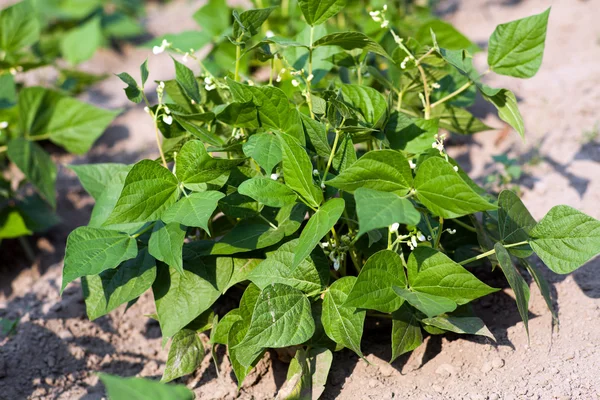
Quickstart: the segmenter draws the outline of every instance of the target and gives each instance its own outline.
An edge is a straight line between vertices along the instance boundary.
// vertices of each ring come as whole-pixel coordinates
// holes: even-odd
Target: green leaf
[[[13,75],[9,73],[0,73],[0,110],[5,109],[12,108],[17,102],[17,97],[15,80]]]
[[[153,289],[157,312],[162,332],[164,337],[171,337],[205,311],[209,309],[216,300],[220,297],[221,293],[217,283],[219,269],[219,265],[227,260],[211,258],[198,259],[193,263],[184,263],[183,274],[172,268],[168,268],[164,265],[159,265],[157,277],[153,285]]]
[[[218,201],[224,197],[224,194],[216,191],[205,191],[207,192],[193,193],[183,197],[164,212],[161,219],[168,224],[172,223],[176,223],[192,227],[200,227],[210,234],[208,226],[209,219],[210,219],[217,207]]]
[[[146,83],[149,76],[148,63],[148,59],[146,59],[140,66],[140,71],[141,77],[142,87],[144,87]]]
[[[474,53],[480,50],[478,46],[472,42],[465,36],[449,23],[438,19],[433,19],[429,21],[421,24],[414,38],[422,45],[434,46],[431,35],[432,30],[435,34],[436,39],[439,46],[447,49],[458,50],[467,49],[469,52]]]
[[[307,351],[300,349],[296,353],[295,357],[290,363],[286,379],[287,381],[280,390],[278,394],[278,399],[318,399],[324,392],[328,374],[333,360],[333,354],[330,350],[323,348],[312,348]]]
[[[331,152],[331,148],[328,142],[326,126],[324,124],[318,121],[314,120],[307,115],[301,114],[301,118],[305,133],[308,137],[311,143],[315,149],[318,155],[325,158],[328,158]]]
[[[432,118],[439,118],[439,127],[458,134],[465,135],[471,135],[479,132],[493,130],[493,129],[485,124],[474,116],[468,111],[462,108],[450,105],[445,103],[441,106],[433,109],[431,114]]]
[[[463,267],[452,260],[443,253],[428,247],[418,247],[413,251],[409,257],[407,266],[408,274],[408,279],[411,290],[443,297],[451,300],[460,305],[466,304],[473,300],[497,291],[497,289],[492,288],[481,281]]]
[[[185,187],[191,190],[202,191],[206,189],[200,185],[209,182],[223,175],[242,163],[245,159],[228,159],[212,158],[207,152],[203,143],[197,140],[193,140],[185,143],[177,157],[177,165],[176,174],[178,179],[183,183]]]
[[[344,191],[353,192],[359,188],[365,188],[377,190],[385,192],[393,192],[399,195],[404,195],[408,193],[413,183],[412,173],[407,159],[399,152],[392,150],[380,150],[368,152],[336,177],[326,182],[327,185],[332,186]]]
[[[557,325],[559,321],[558,314],[555,308],[551,297],[549,284],[540,271],[537,266],[525,259],[521,259],[520,261],[523,266],[524,264],[528,271],[533,278],[537,285],[546,303],[548,308],[552,314],[553,320]]]
[[[299,237],[299,241],[295,251],[292,268],[295,269],[313,250],[317,246],[319,242],[337,222],[343,213],[345,206],[345,201],[341,198],[335,198],[328,201],[321,207],[317,211],[309,220]]]
[[[11,53],[32,45],[38,41],[40,36],[40,25],[38,19],[34,17],[35,11],[29,1],[21,1],[9,7],[4,9],[0,12],[0,49],[2,52]]]
[[[499,264],[507,280],[515,295],[518,310],[524,323],[527,334],[529,334],[528,325],[528,306],[530,295],[530,291],[527,284],[512,262],[511,257],[506,248],[501,243],[497,243],[494,247],[495,253]]]
[[[283,171],[286,186],[297,192],[310,205],[315,208],[319,207],[323,199],[322,191],[314,184],[312,172],[313,170],[311,161],[307,153],[302,147],[300,143],[291,136],[284,134],[278,134],[282,148],[283,160]]]
[[[534,251],[551,270],[560,274],[566,274],[575,270],[596,256],[600,253],[600,221],[593,218],[573,208],[563,205],[553,207],[547,214],[529,233],[532,239],[529,243]]]
[[[249,365],[255,360],[255,353],[245,349],[264,348],[278,348],[298,345],[308,340],[314,333],[315,325],[312,317],[310,303],[306,296],[300,291],[284,284],[275,283],[266,287],[261,293],[254,309],[248,331],[243,341],[239,345],[238,361],[244,365]]]
[[[529,232],[537,223],[520,199],[514,192],[507,190],[503,190],[500,194],[498,200],[499,209],[498,210],[498,231],[500,238],[504,244],[512,244],[529,240]],[[532,251],[529,245],[525,245],[517,247],[510,247],[509,252],[515,256],[523,258],[531,255]]]
[[[36,143],[23,138],[17,138],[10,141],[7,148],[7,154],[9,158],[23,173],[27,179],[31,182],[41,195],[53,208],[56,207],[56,193],[55,184],[57,173],[57,169],[50,156]]]
[[[408,303],[404,303],[400,308],[392,313],[392,332],[391,336],[392,350],[391,363],[401,355],[411,351],[420,346],[423,341],[423,337],[419,321],[412,308]]]
[[[261,27],[275,8],[276,7],[267,7],[269,8],[253,9],[247,10],[243,12],[236,18],[234,18],[233,31],[233,39],[240,40],[248,39],[253,36],[259,33]]]
[[[250,136],[248,140],[243,146],[243,151],[246,156],[253,159],[264,169],[267,174],[270,174],[275,166],[282,161],[282,151],[280,141],[275,135],[264,133],[259,133]]]
[[[101,21],[100,17],[95,17],[82,25],[70,30],[63,37],[60,44],[61,52],[65,59],[74,65],[78,64],[91,58],[97,49],[101,44],[103,39],[101,27]]]
[[[248,280],[249,274],[264,260],[258,259],[233,258],[233,271],[229,281],[224,291],[226,291],[230,288],[237,284]]]
[[[122,262],[135,257],[138,251],[135,239],[124,233],[116,231],[87,227],[79,227],[70,233],[67,242],[66,252],[63,271],[63,282],[61,288],[61,293],[68,284],[79,277],[98,274],[105,270],[115,268]]]
[[[489,40],[488,53],[488,63],[491,70],[499,74],[522,78],[529,78],[535,75],[541,66],[545,43],[548,19],[550,12],[550,7],[542,13],[507,23],[498,25]]]
[[[397,296],[392,287],[396,286],[405,288],[407,285],[401,258],[398,254],[390,250],[382,250],[372,255],[361,270],[344,304],[345,307],[353,307],[363,309],[371,309],[386,313],[390,313],[398,309],[403,303],[403,299]]]
[[[384,95],[378,91],[370,87],[358,85],[345,84],[341,88],[344,102],[348,105],[357,110],[362,117],[364,123],[368,124],[368,126],[375,126],[385,118],[387,111],[387,101]]]
[[[150,222],[159,219],[166,209],[176,202],[179,195],[178,180],[170,171],[154,161],[148,160],[142,160],[134,165],[128,174],[122,191],[118,200],[108,219],[104,222],[104,226],[112,224],[140,222]]]
[[[142,295],[145,291],[151,287],[156,277],[156,263],[154,259],[145,248],[139,251],[138,255],[134,258],[126,261],[114,269],[109,269],[102,272],[98,275],[91,275],[82,277],[82,284],[88,319],[93,320],[105,315],[123,304],[133,300]]]
[[[230,331],[232,327],[235,322],[243,320],[243,318],[240,314],[240,310],[236,308],[228,312],[218,323],[211,337],[211,344],[219,344],[228,345],[228,336]]]
[[[183,329],[173,336],[166,363],[164,372],[161,381],[168,382],[180,377],[194,372],[201,363],[204,357],[204,346],[200,337],[195,330]]]
[[[148,245],[148,248],[151,255],[158,260],[162,261],[179,272],[183,274],[182,250],[184,241],[186,235],[186,231],[178,222],[165,224],[161,220],[155,223]]]
[[[339,145],[337,149],[332,162],[332,166],[336,171],[341,172],[348,168],[357,161],[356,151],[353,142],[351,133],[344,133]]]
[[[448,315],[446,316],[441,316],[423,319],[422,322],[427,325],[433,326],[444,330],[460,334],[470,334],[484,336],[489,338],[495,341],[496,340],[494,336],[489,330],[483,321],[477,317],[460,317]]]
[[[226,105],[216,113],[216,118],[220,121],[233,127],[249,128],[254,129],[261,127],[256,107],[252,101],[244,102],[245,103],[235,102]]]
[[[5,207],[0,210],[0,239],[16,238],[27,235],[31,235],[32,231],[27,226],[19,210],[12,207]]]
[[[230,26],[230,11],[225,0],[210,0],[197,10],[193,15],[194,19],[203,30],[211,34],[215,38],[219,38]]]
[[[123,172],[127,173],[131,168],[130,166],[124,164],[112,163],[100,163],[98,164],[74,165],[70,165],[69,168],[74,171],[79,179],[82,186],[96,201],[100,198],[112,179],[118,174]]]
[[[417,226],[422,215],[418,212],[410,201],[390,192],[382,192],[375,190],[364,188],[359,188],[354,193],[356,204],[356,208],[359,224],[359,229],[358,236],[375,229],[385,228],[390,226],[395,223]]]
[[[391,60],[390,56],[381,45],[373,40],[363,33],[359,32],[339,32],[324,36],[313,43],[313,47],[316,48],[322,46],[338,46],[346,50],[360,49],[372,52],[387,58]]]
[[[320,248],[314,249],[312,253],[299,264],[297,268],[293,268],[293,264],[294,256],[299,240],[295,239],[282,245],[275,251],[267,254],[267,258],[259,264],[248,274],[247,279],[251,281],[260,288],[263,289],[273,283],[281,283],[299,290],[310,296],[318,295],[326,286],[329,281],[329,266],[328,261]]]
[[[457,305],[455,302],[447,298],[426,293],[418,292],[414,292],[400,287],[394,286],[393,289],[397,294],[417,309],[427,316],[431,317],[456,310]]]
[[[124,82],[124,83],[128,85],[124,90],[126,95],[129,100],[135,103],[140,103],[143,99],[143,91],[138,85],[134,78],[129,74],[125,72],[116,75]]]
[[[297,195],[288,187],[274,180],[267,177],[255,177],[245,181],[238,187],[238,193],[250,197],[256,201],[267,206],[278,208],[295,203],[297,199]]]
[[[137,378],[122,378],[102,373],[99,376],[107,391],[109,400],[194,400],[194,393],[192,392],[183,385],[168,385],[147,379]]]
[[[502,89],[493,96],[489,96],[484,93],[482,93],[483,98],[494,105],[497,109],[499,118],[507,123],[517,131],[523,139],[525,135],[525,129],[523,120],[518,107],[515,95],[509,89]]]
[[[250,365],[243,365],[239,360],[239,355],[244,353],[244,350],[249,350],[245,347],[240,347],[239,345],[245,338],[249,328],[249,321],[241,320],[234,323],[230,329],[227,341],[228,345],[228,354],[233,370],[238,382],[238,389],[241,388],[245,378],[253,368],[253,365],[258,362],[258,360],[262,353],[263,349],[260,348],[256,349],[255,358]]]
[[[306,21],[309,25],[313,26],[321,24],[341,11],[347,5],[347,0],[299,0],[298,3]]]
[[[399,112],[393,112],[386,124],[385,129],[385,133],[388,140],[390,148],[397,150],[403,150],[409,153],[419,154],[431,149],[431,145],[435,140],[435,135],[438,134],[438,119],[425,119],[412,117]]]
[[[201,100],[199,88],[198,83],[195,78],[193,72],[186,66],[173,58],[174,66],[175,64],[176,81],[180,86],[186,95],[197,104],[201,104]]]
[[[327,336],[335,342],[350,349],[362,357],[362,353],[360,347],[366,311],[350,307],[344,305],[354,285],[357,278],[351,276],[347,276],[337,280],[330,286],[325,295],[323,302],[322,321]]]
[[[420,202],[424,205],[434,214],[447,219],[456,218],[480,211],[493,210],[498,208],[489,202],[474,191],[460,176],[453,168],[452,164],[439,157],[430,157],[419,165],[414,183],[417,195]]]

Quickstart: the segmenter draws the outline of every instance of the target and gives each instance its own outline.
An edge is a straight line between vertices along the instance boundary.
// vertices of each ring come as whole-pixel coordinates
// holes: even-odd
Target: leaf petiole
[[[495,249],[493,249],[463,261],[459,262],[460,265],[465,265],[483,258],[485,258],[496,253]],[[510,248],[520,246],[526,244],[528,244],[528,241],[523,241],[521,242],[504,245],[504,248]]]

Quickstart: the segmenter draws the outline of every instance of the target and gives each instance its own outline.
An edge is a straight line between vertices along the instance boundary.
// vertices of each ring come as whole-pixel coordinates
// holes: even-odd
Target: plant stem
[[[459,220],[452,220],[453,222],[462,227],[472,232],[477,232],[477,230],[473,227]]]
[[[273,82],[274,64],[274,58],[271,59],[270,67],[271,69],[270,68],[269,82],[269,86],[273,86]]]
[[[263,220],[268,223],[271,227],[272,228],[276,230],[279,228],[271,222],[261,214],[259,212],[258,216]]]
[[[392,230],[388,228],[388,242],[387,249],[390,250],[392,249],[394,243],[392,241]]]
[[[439,246],[442,234],[443,234],[443,226],[444,220],[441,216],[439,219],[438,233],[437,231],[437,233],[435,242],[434,247],[434,249],[437,249]]]
[[[163,152],[160,137],[158,125],[157,120],[157,115],[156,113],[153,117],[155,130],[155,134],[157,145],[159,151],[163,166],[166,168],[168,168],[167,162]]]
[[[495,254],[495,249],[493,249],[463,261],[459,262],[460,265],[465,265],[472,262],[489,256]],[[508,248],[520,246],[526,244],[528,244],[528,241],[524,241],[516,243],[504,245],[505,248]]]
[[[155,222],[150,224],[145,228],[143,229],[139,232],[133,235],[131,235],[131,238],[137,238],[153,228],[156,223],[157,222]]]
[[[240,81],[239,70],[241,55],[241,46],[238,44],[236,44],[236,56],[235,73],[234,78],[236,82],[239,82]]]
[[[323,175],[321,179],[321,184],[326,178],[332,163],[336,150],[337,146],[339,140],[340,132],[337,128],[335,132],[336,133],[331,152]]]
[[[17,238],[19,242],[24,251],[27,258],[29,262],[34,263],[35,261],[35,253],[25,237],[21,236]]]
[[[427,120],[430,119],[431,105],[430,107],[429,89],[427,79],[425,72],[423,68],[420,64],[417,63],[417,67],[420,73],[423,84],[425,103],[424,112],[425,116],[423,117]]]
[[[306,96],[307,102],[309,109],[311,118],[314,119],[313,107],[311,95],[311,82],[313,74],[312,73],[313,67],[312,62],[313,52],[314,30],[314,26],[311,26],[310,30],[309,49],[308,73],[310,79],[306,79]]]
[[[456,96],[461,93],[467,89],[472,85],[472,81],[470,81],[461,86],[460,88],[432,104],[430,108],[432,109]]]
[[[428,56],[436,50],[435,48],[432,48],[429,50],[422,56],[418,59],[417,59],[416,63],[419,64],[420,64],[422,60]]]

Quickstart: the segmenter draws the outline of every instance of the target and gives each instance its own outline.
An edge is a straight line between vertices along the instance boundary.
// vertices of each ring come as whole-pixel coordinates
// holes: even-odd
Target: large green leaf
[[[428,247],[418,247],[413,251],[409,257],[407,266],[408,274],[408,280],[411,290],[419,292],[443,297],[451,300],[460,305],[465,304],[475,299],[497,291],[497,289],[492,288],[481,281],[463,267],[452,260],[443,253]]]
[[[122,378],[102,373],[99,376],[107,391],[109,400],[194,400],[194,393],[192,392],[183,385],[169,385],[157,382],[152,380],[139,378]]]
[[[63,57],[72,64],[76,65],[91,58],[97,49],[101,44],[103,39],[102,35],[101,18],[95,17],[83,24],[67,32],[62,38],[60,46]]]
[[[402,305],[403,301],[393,290],[393,286],[403,287],[407,286],[402,260],[398,254],[390,250],[383,250],[372,255],[361,270],[343,306],[364,309],[372,309],[385,313],[389,313],[395,311]]]
[[[51,158],[37,143],[29,141],[24,138],[17,138],[10,141],[7,148],[7,154],[9,158],[21,171],[25,176],[35,187],[44,199],[47,200],[54,208],[56,205],[56,199],[55,184],[57,172],[57,168]]]
[[[268,8],[252,9],[244,11],[235,18],[234,17],[233,34],[233,38],[236,40],[246,40],[259,33],[261,27],[274,9],[274,7],[270,7]],[[237,15],[236,11],[233,15]]]
[[[385,133],[388,140],[390,148],[398,150],[403,150],[409,153],[418,154],[431,149],[431,145],[435,140],[435,135],[438,134],[438,119],[425,119],[412,117],[399,112],[393,112],[390,117],[385,126]]]
[[[352,192],[362,187],[387,192],[393,192],[403,196],[411,189],[413,182],[412,173],[407,159],[399,152],[392,150],[380,150],[369,152],[355,162],[336,177],[326,182],[326,184],[348,192]]]
[[[243,146],[243,151],[246,156],[255,160],[267,173],[271,173],[274,167],[282,161],[282,153],[280,141],[275,135],[264,133],[260,133],[250,136],[248,140]]]
[[[35,11],[29,1],[21,1],[16,4],[1,11],[0,14],[0,50],[7,53],[11,53],[20,50],[37,42],[40,36],[40,24],[38,19],[34,17]]]
[[[550,291],[550,285],[537,266],[525,259],[521,259],[520,263],[525,266],[532,277],[536,283],[545,301],[547,306],[551,313],[554,321],[557,325],[559,320],[557,311],[553,303],[552,297]]]
[[[375,126],[386,116],[387,108],[387,101],[384,95],[378,91],[370,87],[358,85],[346,84],[342,86],[341,91],[345,103],[358,111],[365,123],[369,126]]]
[[[416,210],[410,200],[402,198],[394,193],[380,191],[364,188],[359,188],[354,193],[359,224],[359,236],[371,230],[388,227],[395,223],[410,225],[414,226],[418,224],[421,218],[421,214]]]
[[[313,250],[317,246],[319,242],[337,222],[343,213],[345,206],[345,201],[341,198],[335,198],[328,201],[311,217],[300,235],[299,241],[295,251],[292,268],[295,269]]]
[[[179,272],[183,274],[182,250],[186,234],[186,230],[178,222],[165,224],[159,220],[154,226],[148,245],[148,249],[151,255],[158,260],[162,261]]]
[[[515,295],[518,310],[524,323],[527,333],[529,333],[528,328],[528,306],[530,295],[530,291],[527,284],[512,262],[510,254],[504,246],[500,243],[496,243],[494,247],[495,253],[499,264],[507,280]]]
[[[390,363],[394,361],[399,356],[415,349],[422,343],[423,337],[419,321],[414,311],[408,303],[404,303],[399,309],[392,313],[392,332],[391,336],[392,352]]]
[[[238,382],[238,389],[241,387],[245,378],[250,372],[264,350],[261,348],[254,349],[254,358],[250,365],[243,365],[239,360],[240,355],[245,354],[243,353],[249,354],[251,350],[247,347],[239,346],[245,338],[249,328],[249,320],[241,320],[233,323],[229,331],[227,342],[228,344],[228,354],[231,365]]]
[[[300,349],[298,350],[295,357],[290,363],[287,375],[287,382],[280,390],[278,394],[278,398],[305,400],[318,399],[324,392],[328,374],[333,360],[333,354],[330,350],[322,348],[312,348],[307,351]]]
[[[211,34],[214,38],[218,38],[229,28],[231,15],[230,11],[225,0],[209,0],[192,15],[194,19],[203,30]]]
[[[177,163],[176,174],[178,179],[183,183],[185,187],[191,190],[204,191],[205,187],[202,184],[209,182],[228,172],[243,162],[245,159],[228,159],[212,158],[207,152],[203,143],[197,140],[193,140],[185,143],[181,149],[177,157]]]
[[[418,166],[418,169],[414,183],[419,201],[425,205],[432,213],[448,219],[455,218],[481,211],[497,209],[496,207],[478,194],[461,178],[458,172],[454,170],[452,164],[439,157],[430,157]]]
[[[98,274],[105,270],[115,268],[122,262],[135,257],[137,254],[137,249],[136,240],[132,238],[128,235],[117,231],[107,230],[89,227],[79,227],[70,233],[67,241],[63,272],[63,280],[61,288],[61,293],[68,284],[79,277]]]
[[[176,81],[180,86],[185,94],[192,100],[197,104],[201,103],[200,93],[198,84],[191,69],[174,59],[173,59],[176,75]]]
[[[312,253],[299,264],[297,268],[293,268],[293,264],[294,256],[299,240],[295,239],[282,245],[275,251],[267,254],[267,259],[263,261],[250,272],[247,278],[262,289],[273,283],[281,283],[295,288],[310,296],[319,294],[325,288],[329,281],[329,266],[328,261],[320,248],[316,248]]]
[[[491,70],[499,74],[523,78],[528,78],[535,75],[541,66],[545,44],[547,25],[550,12],[550,7],[542,13],[507,23],[498,25],[490,38],[488,48],[488,63]]]
[[[124,171],[128,171],[132,168],[129,166],[124,164],[112,163],[101,163],[97,164],[75,165],[70,165],[69,168],[75,172],[85,190],[97,201],[98,201],[102,194],[109,184],[112,179],[118,174]]]
[[[484,336],[489,338],[495,340],[494,336],[489,330],[483,321],[477,317],[462,317],[448,315],[444,316],[441,316],[423,319],[422,322],[427,325],[433,326],[437,328],[456,333],[463,334],[470,334]]]
[[[296,203],[297,195],[289,188],[287,186],[280,183],[267,177],[255,177],[245,181],[238,186],[238,193],[250,197],[260,203],[270,207],[275,207],[277,208]]]
[[[240,311],[238,308],[231,310],[224,316],[219,320],[217,325],[214,331],[211,335],[211,344],[219,344],[228,345],[228,336],[230,331],[232,327],[235,322],[243,320],[243,318],[240,314]]]
[[[306,135],[315,149],[318,155],[325,158],[328,158],[331,152],[331,147],[328,142],[326,126],[322,123],[307,116],[308,115],[301,114],[301,118]]]
[[[321,24],[341,11],[347,5],[347,0],[299,0],[298,3],[307,23],[312,26]]]
[[[444,103],[442,106],[434,108],[432,111],[432,118],[437,118],[439,121],[439,127],[458,134],[467,135],[471,135],[480,132],[494,129],[488,126],[465,109]]]
[[[134,259],[127,260],[114,269],[109,269],[102,272],[98,275],[91,275],[82,277],[82,284],[88,319],[93,320],[107,314],[121,305],[133,300],[142,295],[145,291],[151,287],[156,277],[156,263],[153,257],[148,253],[147,249],[142,249]]]
[[[519,197],[513,191],[505,190],[500,193],[498,200],[498,229],[500,237],[504,244],[512,244],[529,240],[529,236],[528,232],[537,224]],[[531,255],[532,251],[529,245],[525,245],[517,247],[509,248],[509,252],[519,257],[527,257]]]
[[[535,252],[550,269],[559,274],[566,274],[575,270],[600,253],[600,221],[593,218],[573,208],[563,205],[553,207],[548,213],[529,233],[531,237],[530,245]]]
[[[254,351],[247,351],[258,347],[267,348],[279,348],[301,344],[310,338],[314,333],[315,325],[312,317],[310,303],[307,297],[300,291],[284,284],[274,283],[264,288],[259,297],[253,312],[248,331],[243,341],[239,344],[240,348],[238,359],[242,365],[250,365],[256,356]]]
[[[208,226],[208,222],[217,207],[218,201],[224,197],[223,193],[215,191],[205,191],[207,192],[193,193],[182,198],[166,210],[162,216],[162,220],[167,223],[178,223],[186,226],[195,227],[200,227],[210,234]]]
[[[313,43],[313,47],[330,46],[338,46],[345,50],[362,49],[385,57],[391,60],[390,56],[381,45],[363,33],[351,31],[349,32],[342,32],[334,33],[324,36]],[[365,89],[369,87],[361,87]]]
[[[317,208],[323,200],[323,195],[321,190],[314,184],[312,172],[313,170],[311,161],[306,152],[302,147],[300,143],[291,136],[284,134],[279,134],[283,155],[283,165],[284,179],[287,186],[298,193],[306,202],[314,208]]]
[[[166,363],[164,372],[161,381],[164,382],[169,382],[179,377],[192,373],[201,363],[204,357],[204,346],[200,337],[195,330],[183,329],[173,336]]]
[[[348,307],[344,305],[355,283],[356,278],[351,276],[346,276],[336,281],[330,286],[325,295],[323,302],[322,321],[327,336],[335,342],[352,350],[362,357],[362,353],[360,348],[360,344],[363,332],[363,327],[366,314],[366,310],[359,310],[353,307]]]
[[[483,98],[494,105],[498,111],[498,116],[516,130],[523,139],[525,135],[525,129],[523,119],[518,108],[516,97],[509,89],[503,89],[491,96],[489,96],[484,93],[482,94]]]
[[[134,165],[128,174],[122,191],[117,202],[108,219],[104,222],[104,226],[112,224],[155,221],[160,218],[164,211],[177,201],[179,194],[178,180],[168,169],[151,160],[142,160]]]
[[[447,298],[417,291],[413,291],[395,286],[392,288],[397,294],[417,309],[427,316],[430,317],[453,311],[457,308],[457,304],[453,301]]]

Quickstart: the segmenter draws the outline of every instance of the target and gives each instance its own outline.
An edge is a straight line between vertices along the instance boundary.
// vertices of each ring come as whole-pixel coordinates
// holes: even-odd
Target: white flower
[[[144,112],[145,112],[149,114],[150,113],[150,109],[147,105],[145,108],[144,106]]]
[[[439,83],[436,82],[432,84],[432,88],[435,89],[439,89],[440,87]]]
[[[387,28],[389,26],[389,22],[388,20],[384,20],[381,24],[380,27],[383,28]]]
[[[0,123],[0,129],[6,129],[8,126],[9,125],[7,121],[3,121],[1,122]]]
[[[313,74],[309,74],[306,79],[308,82],[312,81],[314,77],[314,75]]]
[[[286,72],[286,68],[282,68],[279,73],[282,74],[284,74]]]
[[[272,173],[270,176],[271,179],[273,180],[277,180],[279,178],[279,174],[275,173]]]
[[[326,187],[327,186],[323,183],[322,182],[320,186],[321,188],[322,189],[324,190]]]
[[[183,57],[182,60],[183,63],[187,63],[189,54],[189,52],[186,52]]]
[[[243,132],[239,131],[235,133],[234,138],[237,140],[239,140],[244,137],[244,136]]]
[[[419,231],[417,233],[417,239],[422,242],[426,240],[425,236]]]
[[[159,89],[164,90],[165,86],[165,82],[164,81],[160,81],[159,86],[158,85]]]
[[[165,109],[166,114],[171,114],[171,110],[167,107],[169,106],[164,106],[164,111]]]
[[[458,170],[458,166],[454,166],[453,168],[455,172],[458,172],[459,168]]]
[[[409,165],[411,169],[415,169],[416,168],[416,164],[413,160],[409,160]]]
[[[397,232],[399,228],[400,224],[396,222],[392,224],[389,228],[390,231],[393,232]]]
[[[9,70],[9,71],[13,76],[17,74],[17,72],[18,72],[16,68],[12,68],[12,66]]]
[[[329,245],[329,243],[327,242],[322,242],[321,245],[322,248],[327,248]]]
[[[254,82],[252,80],[248,80],[247,82],[248,86],[254,86]]]
[[[380,16],[381,12],[379,11],[372,11],[368,13],[370,14],[370,15],[373,20],[373,21],[377,22],[381,22],[382,20]]]
[[[214,84],[210,85],[205,85],[205,90],[210,91],[214,90],[215,88],[216,90],[216,85]]]
[[[276,35],[270,30],[269,29],[266,33],[266,37],[269,38],[273,37]]]
[[[398,36],[393,30],[390,30],[390,32],[391,32],[395,42],[397,45],[401,45],[403,43],[403,39]]]
[[[401,69],[406,69],[406,63],[411,59],[408,57],[409,56],[405,57],[401,63]]]
[[[314,169],[313,172],[313,176],[318,176],[319,174],[319,173],[318,169]]]
[[[173,117],[169,115],[163,115],[162,118],[164,123],[168,124],[166,125],[171,125],[173,121]]]
[[[448,230],[447,228],[447,232],[452,235],[456,233],[456,230],[454,229],[449,228]]]
[[[387,11],[388,7],[388,5],[386,4],[383,5],[383,10],[386,11]]]
[[[276,78],[276,82],[281,82],[282,78],[281,75],[278,74]]]
[[[291,82],[294,87],[298,87],[300,85],[299,81],[298,81],[295,79],[294,78]]]
[[[170,43],[165,39],[164,38],[160,46],[154,46],[152,50],[153,52],[153,54],[157,55],[163,53],[165,49],[171,46],[171,43]]]
[[[333,267],[335,271],[338,271],[340,267],[340,261],[339,259],[335,259],[333,263]]]
[[[411,236],[411,243],[413,246],[413,248],[416,248],[418,245],[416,236]]]

